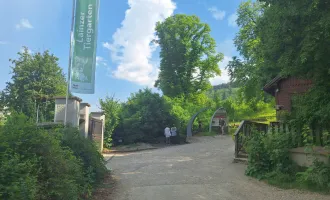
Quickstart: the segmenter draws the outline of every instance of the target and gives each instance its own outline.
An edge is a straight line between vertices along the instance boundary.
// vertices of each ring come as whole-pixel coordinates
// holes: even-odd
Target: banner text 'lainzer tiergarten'
[[[74,30],[73,51],[72,60],[71,77],[71,82],[70,91],[75,93],[90,94],[94,94],[95,86],[95,77],[96,55],[98,16],[99,0],[76,0],[75,19]]]

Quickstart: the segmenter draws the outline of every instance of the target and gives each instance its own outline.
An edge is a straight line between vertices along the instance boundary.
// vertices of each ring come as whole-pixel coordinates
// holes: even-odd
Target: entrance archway
[[[214,113],[211,118],[209,126],[209,132],[213,131],[212,130],[212,126],[214,126],[218,127],[219,125],[219,120],[220,118],[224,118],[227,125],[228,123],[227,113],[225,109],[226,108],[218,108]]]
[[[187,128],[187,137],[191,137],[192,135],[192,129],[193,123],[195,119],[198,115],[199,114],[204,111],[210,108],[206,107],[201,109],[199,111],[193,115],[188,123]]]
[[[219,123],[213,121],[214,118],[218,118],[222,117],[225,118],[226,123],[228,124],[227,112],[226,112],[225,108],[218,108],[213,114],[210,120],[209,128],[209,132],[211,132],[213,124],[215,126],[219,126]],[[192,129],[194,121],[198,115],[202,112],[210,108],[208,107],[206,107],[199,110],[199,111],[192,116],[188,123],[187,128],[187,137],[191,137],[192,135]]]

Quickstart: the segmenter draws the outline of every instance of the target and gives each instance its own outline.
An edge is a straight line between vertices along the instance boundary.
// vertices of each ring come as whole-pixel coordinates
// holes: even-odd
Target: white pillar
[[[83,101],[79,98],[74,96],[68,99],[68,105],[67,120],[68,124],[72,125],[73,127],[77,127],[79,126],[80,112],[80,102]],[[54,122],[64,122],[65,114],[66,97],[65,96],[61,97],[62,96],[58,97],[55,97],[55,109]]]
[[[88,137],[89,121],[89,116],[90,104],[86,103],[80,103],[80,120],[79,129],[83,137],[84,136],[86,138]]]

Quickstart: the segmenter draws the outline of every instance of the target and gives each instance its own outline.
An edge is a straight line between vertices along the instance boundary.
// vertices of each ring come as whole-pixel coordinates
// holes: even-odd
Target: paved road
[[[216,137],[203,137],[190,144],[134,153],[129,154],[117,155],[109,162],[108,167],[112,169],[115,178],[118,182],[114,197],[111,197],[115,200],[198,200],[267,200],[319,200],[329,200],[330,196],[323,196],[318,194],[293,190],[282,190],[245,176],[244,173],[245,165],[232,163],[233,159],[234,144],[229,136],[218,136]]]

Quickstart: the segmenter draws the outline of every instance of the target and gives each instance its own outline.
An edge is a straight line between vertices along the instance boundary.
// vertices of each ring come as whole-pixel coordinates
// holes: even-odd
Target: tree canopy
[[[299,109],[296,109],[297,113],[296,118],[299,118],[311,125],[321,125],[329,128],[328,123],[330,119],[330,105],[328,100],[330,97],[330,81],[329,77],[330,71],[330,61],[328,57],[330,46],[329,32],[330,28],[330,0],[262,0],[266,6],[263,16],[259,21],[258,26],[258,30],[261,42],[260,48],[263,53],[265,69],[273,68],[279,70],[282,76],[294,76],[312,80],[314,84],[313,89],[299,100]]]
[[[237,23],[240,28],[234,40],[235,45],[237,49],[240,54],[240,58],[234,57],[232,61],[230,61],[227,67],[232,82],[236,83],[242,87],[242,91],[247,101],[250,101],[255,98],[261,100],[259,99],[263,99],[265,94],[260,89],[270,80],[279,73],[279,70],[271,71],[267,71],[268,68],[264,68],[264,62],[263,53],[260,47],[261,45],[261,41],[260,36],[258,30],[258,22],[263,16],[264,11],[265,7],[265,3],[257,1],[247,1],[241,3],[237,11],[238,14]]]
[[[46,51],[42,53],[36,53],[31,55],[26,46],[23,52],[18,52],[18,59],[9,60],[15,66],[12,66],[12,74],[11,81],[6,83],[6,87],[3,92],[2,96],[3,106],[7,106],[10,110],[23,113],[29,117],[35,118],[38,107],[42,107],[44,111],[39,113],[45,118],[51,119],[51,116],[54,111],[53,97],[57,95],[65,95],[66,91],[66,81],[62,70],[58,64],[58,58]]]
[[[210,32],[211,30],[208,24],[202,23],[197,16],[190,16],[182,14],[178,14],[168,18],[163,22],[158,22],[156,28],[156,34],[158,38],[157,42],[160,47],[160,56],[161,60],[160,65],[160,71],[158,79],[155,84],[155,86],[162,90],[163,94],[172,97],[176,97],[182,95],[187,96],[191,93],[202,92],[210,88],[209,78],[220,74],[220,70],[217,64],[223,59],[223,55],[215,51],[216,45],[215,40],[211,37]]]

